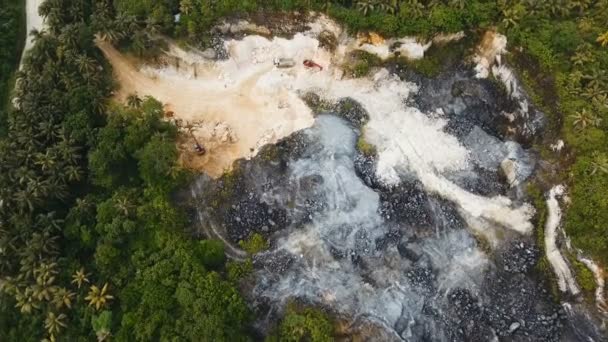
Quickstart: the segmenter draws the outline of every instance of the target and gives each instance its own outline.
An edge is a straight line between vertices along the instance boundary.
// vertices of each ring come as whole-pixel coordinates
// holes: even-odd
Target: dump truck
[[[296,64],[294,60],[290,58],[275,58],[273,61],[274,65],[279,68],[290,68],[295,66]]]

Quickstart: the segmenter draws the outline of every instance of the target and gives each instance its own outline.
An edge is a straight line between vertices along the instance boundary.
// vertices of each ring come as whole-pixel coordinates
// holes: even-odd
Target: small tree
[[[106,341],[110,335],[110,330],[112,318],[112,312],[106,310],[97,315],[93,316],[91,320],[92,327],[96,334],[98,342]]]
[[[601,119],[589,112],[585,108],[580,111],[570,116],[573,120],[573,126],[579,130],[583,130],[590,126],[593,126],[597,127],[601,123]]]

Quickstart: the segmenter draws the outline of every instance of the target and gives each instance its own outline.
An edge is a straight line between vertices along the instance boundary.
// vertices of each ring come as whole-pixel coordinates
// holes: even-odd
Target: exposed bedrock
[[[277,321],[286,302],[294,300],[319,306],[350,322],[350,330],[369,331],[382,340],[433,341],[545,341],[575,340],[581,337],[573,323],[585,318],[571,315],[554,301],[534,272],[540,253],[531,236],[493,225],[498,241],[490,241],[471,226],[472,214],[439,193],[429,191],[416,173],[402,172],[398,184],[386,184],[378,174],[378,155],[357,150],[357,139],[363,134],[368,117],[364,105],[347,98],[333,104],[322,104],[320,99],[309,94],[307,101],[317,114],[314,125],[264,148],[253,159],[239,161],[233,171],[217,180],[206,179],[199,182],[193,194],[194,204],[203,219],[198,225],[217,224],[234,245],[257,232],[270,241],[270,249],[253,256],[255,273],[247,287],[247,295],[258,320],[256,325],[262,332]],[[514,103],[492,82],[474,79],[472,73],[456,70],[431,80],[406,73],[401,76],[420,83],[417,94],[404,100],[430,117],[439,115],[448,121],[443,133],[454,136],[468,152],[467,166],[460,169],[437,172],[467,192],[490,199],[499,196],[519,204],[526,200],[520,189],[534,172],[536,156],[523,147],[533,137],[508,134],[509,124],[517,130],[518,121],[503,120],[503,113],[517,109]],[[530,109],[531,115],[542,115]]]

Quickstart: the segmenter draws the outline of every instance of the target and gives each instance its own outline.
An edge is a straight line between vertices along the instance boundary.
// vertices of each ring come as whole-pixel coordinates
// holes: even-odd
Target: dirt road
[[[33,46],[33,40],[29,33],[33,30],[42,30],[44,27],[44,21],[42,17],[38,14],[38,9],[44,0],[26,0],[26,39],[24,48],[22,54],[21,60],[23,61],[23,58],[28,50]]]

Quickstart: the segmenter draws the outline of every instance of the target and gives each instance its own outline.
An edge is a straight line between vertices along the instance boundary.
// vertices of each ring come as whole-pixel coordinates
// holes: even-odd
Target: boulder
[[[206,58],[207,59],[215,59],[217,56],[217,54],[215,50],[211,48],[207,48],[201,53],[202,57]]]

